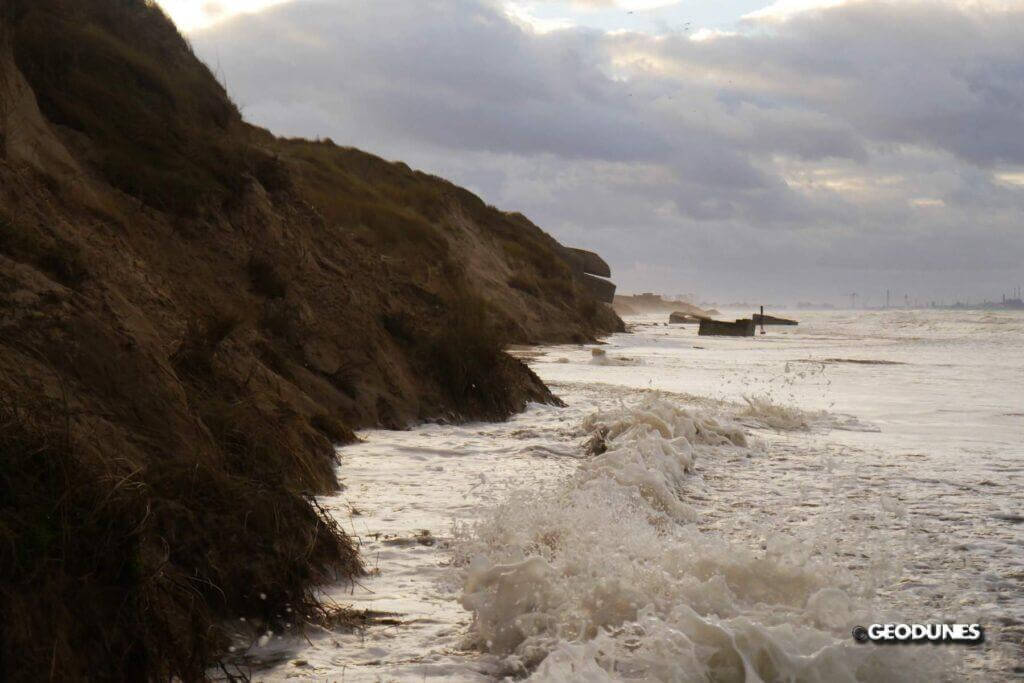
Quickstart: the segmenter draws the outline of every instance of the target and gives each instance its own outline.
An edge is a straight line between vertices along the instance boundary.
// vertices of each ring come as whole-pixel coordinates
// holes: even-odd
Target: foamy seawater
[[[385,623],[357,631],[273,635],[242,647],[256,680],[492,680],[510,676],[541,680],[806,681],[1000,680],[1024,674],[1024,314],[988,312],[801,312],[799,328],[769,327],[767,335],[744,339],[697,337],[695,326],[665,326],[661,315],[627,319],[633,332],[610,337],[595,357],[592,345],[543,347],[518,352],[568,405],[564,408],[536,405],[504,424],[428,425],[404,432],[364,431],[363,443],[340,450],[343,494],[320,500],[359,541],[371,576],[324,591],[335,602],[390,615]],[[883,646],[854,643],[850,629],[859,624],[927,621],[981,623],[987,635],[981,646]]]

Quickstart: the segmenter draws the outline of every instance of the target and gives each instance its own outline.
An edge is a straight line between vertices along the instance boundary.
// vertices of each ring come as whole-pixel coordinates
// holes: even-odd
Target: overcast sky
[[[854,290],[869,304],[883,303],[886,289],[924,301],[995,298],[1024,282],[1024,2],[1004,0],[840,1],[666,0],[314,0],[218,2],[167,0],[161,4],[188,31],[198,53],[221,76],[248,119],[281,135],[324,136],[450,178],[501,208],[521,211],[566,244],[596,249],[610,262],[620,290],[690,293],[703,300],[760,302],[847,301]]]

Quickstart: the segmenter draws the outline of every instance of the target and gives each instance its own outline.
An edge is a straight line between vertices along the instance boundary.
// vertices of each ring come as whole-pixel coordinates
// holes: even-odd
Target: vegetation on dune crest
[[[401,427],[426,418],[502,419],[532,400],[555,400],[535,375],[501,350],[512,342],[581,341],[618,328],[622,322],[585,292],[553,239],[520,215],[503,213],[446,181],[329,141],[282,140],[245,123],[221,87],[154,3],[138,0],[5,0],[0,12],[0,103],[0,164],[0,679],[200,679],[219,659],[240,616],[253,628],[279,628],[279,614],[324,616],[312,593],[317,581],[355,577],[361,570],[355,543],[317,507],[311,495],[336,489],[333,445],[349,442],[359,426]]]
[[[158,208],[179,214],[193,215],[232,199],[242,188],[250,160],[245,149],[232,144],[229,134],[241,125],[240,114],[206,67],[192,56],[190,49],[156,4],[137,0],[10,0],[16,29],[15,59],[35,91],[40,108],[51,122],[88,135],[94,145],[96,166],[114,186]]]

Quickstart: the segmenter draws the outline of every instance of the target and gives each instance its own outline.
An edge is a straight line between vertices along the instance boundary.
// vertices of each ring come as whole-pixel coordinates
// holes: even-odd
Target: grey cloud
[[[277,98],[312,101],[343,110],[360,126],[386,129],[403,138],[453,148],[534,153],[551,152],[565,156],[613,159],[647,159],[664,152],[666,143],[621,101],[625,94],[597,69],[599,49],[596,37],[582,34],[555,40],[539,39],[513,24],[489,4],[464,0],[413,3],[382,0],[371,3],[296,2],[254,17],[240,19],[219,30],[193,36],[201,52],[216,52],[233,88],[245,100],[260,101],[271,83]]]
[[[961,9],[950,4],[860,2],[701,42],[676,35],[610,34],[580,29],[534,34],[508,19],[493,0],[318,0],[304,0],[235,20],[192,37],[198,52],[219,68],[248,116],[282,134],[328,136],[451,178],[504,208],[521,210],[563,240],[597,248],[608,258],[623,289],[718,290],[721,298],[772,288],[780,296],[799,297],[811,289],[843,293],[857,282],[925,287],[939,294],[973,285],[982,296],[1000,279],[1024,279],[1024,189],[993,182],[995,170],[1024,168],[1024,10],[1002,12]]]
[[[816,87],[797,99],[807,107],[827,114],[834,120],[847,122],[872,139],[914,143],[945,149],[973,163],[990,164],[1000,161],[1024,164],[1024,136],[1017,134],[1024,120],[1024,12],[1024,7],[1003,11],[970,9],[934,2],[883,3],[859,2],[825,11],[803,15],[784,25],[778,33],[721,41],[732,44],[733,54],[763,72],[773,69]]]

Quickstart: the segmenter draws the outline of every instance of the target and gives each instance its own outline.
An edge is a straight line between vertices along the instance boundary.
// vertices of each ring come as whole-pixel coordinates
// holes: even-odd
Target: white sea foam
[[[552,488],[516,492],[477,523],[457,529],[454,550],[464,578],[462,605],[474,613],[473,645],[502,657],[509,674],[529,672],[543,680],[790,680],[828,681],[929,679],[935,672],[919,651],[867,648],[857,645],[848,634],[859,616],[848,572],[833,568],[795,539],[775,534],[761,553],[750,552],[698,527],[696,510],[687,501],[687,475],[699,458],[733,457],[747,445],[740,429],[709,414],[691,411],[650,395],[638,403],[585,418],[582,428],[592,449],[596,434],[607,450],[583,462],[575,474]]]
[[[528,351],[526,359],[568,407],[532,406],[506,423],[425,426],[402,432],[367,431],[361,443],[339,450],[345,491],[319,500],[358,541],[371,575],[324,589],[339,604],[391,614],[400,622],[353,632],[307,631],[305,637],[285,632],[265,644],[236,642],[236,654],[259,680],[423,681],[440,679],[480,683],[513,673],[551,680],[913,680],[1007,680],[1020,670],[1024,615],[1020,586],[1020,508],[1024,507],[1019,378],[1024,370],[1024,315],[889,311],[802,313],[800,326],[750,338],[698,338],[692,326],[637,325],[635,334],[610,336],[600,347],[614,363],[596,364],[590,347],[575,344]],[[849,627],[886,622],[982,623],[987,637],[983,646],[855,647]],[[828,363],[831,358],[888,360],[899,364]],[[427,528],[434,544],[420,543]]]

